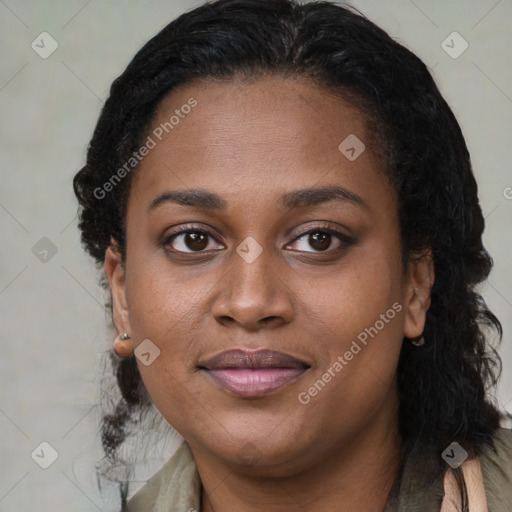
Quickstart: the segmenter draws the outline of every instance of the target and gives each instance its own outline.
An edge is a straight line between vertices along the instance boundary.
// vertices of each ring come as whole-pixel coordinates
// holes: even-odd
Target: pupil
[[[331,235],[329,233],[321,232],[314,232],[316,233],[310,234],[310,238],[309,242],[312,247],[320,251],[328,249],[330,245],[330,239]],[[313,244],[317,244],[316,246]]]
[[[204,249],[207,245],[206,241],[206,237],[203,233],[199,233],[188,233],[186,236],[185,242],[188,247],[193,250],[200,250]]]

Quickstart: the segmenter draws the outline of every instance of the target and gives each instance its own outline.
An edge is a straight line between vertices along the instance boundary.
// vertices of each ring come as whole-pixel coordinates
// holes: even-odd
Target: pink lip
[[[271,392],[292,382],[305,372],[306,368],[302,369],[292,368],[263,368],[259,369],[237,368],[224,369],[205,370],[214,381],[223,388],[230,392],[243,398],[254,398],[263,396]]]
[[[198,368],[205,372],[217,385],[231,393],[243,398],[254,398],[263,396],[294,381],[302,375],[311,365],[283,352],[266,349],[253,350],[241,349],[233,349],[221,353],[199,364]]]

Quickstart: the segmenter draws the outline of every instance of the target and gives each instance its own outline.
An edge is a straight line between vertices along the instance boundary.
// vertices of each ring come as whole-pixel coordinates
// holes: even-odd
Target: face
[[[116,251],[108,249],[105,266],[113,293],[115,322],[119,330],[128,332],[147,360],[137,357],[138,367],[152,400],[169,423],[187,440],[194,451],[227,464],[267,468],[283,475],[325,459],[327,454],[352,446],[358,437],[397,427],[396,367],[404,336],[414,338],[422,333],[431,282],[432,268],[424,261],[402,268],[396,194],[389,183],[362,114],[351,105],[307,80],[272,76],[249,83],[203,81],[174,90],[161,104],[149,135],[155,144],[143,159],[132,182],[127,209],[126,261],[122,263]],[[275,354],[259,358],[250,353],[265,349],[287,355],[286,361]],[[234,348],[242,351],[223,359],[214,357]]]

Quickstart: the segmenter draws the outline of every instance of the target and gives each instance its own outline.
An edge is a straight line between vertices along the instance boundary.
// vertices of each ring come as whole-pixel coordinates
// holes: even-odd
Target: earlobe
[[[113,318],[115,326],[120,333],[131,332],[129,321],[129,310],[125,290],[125,270],[121,255],[118,249],[117,245],[112,238],[111,243],[105,253],[105,257],[104,268],[109,281],[112,298]]]
[[[434,268],[432,252],[428,248],[422,255],[411,260],[409,265],[406,283],[405,298],[405,312],[404,337],[411,339],[418,339],[422,334],[424,329],[426,318],[426,314],[431,304],[431,292],[434,282]]]

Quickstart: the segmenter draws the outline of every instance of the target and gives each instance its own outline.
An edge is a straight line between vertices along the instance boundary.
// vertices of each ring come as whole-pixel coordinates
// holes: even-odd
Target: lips
[[[250,351],[239,349],[233,349],[221,353],[207,360],[199,365],[209,370],[237,368],[259,369],[266,368],[288,368],[303,369],[309,367],[307,363],[285,353],[277,351],[265,349],[254,351]]]
[[[221,353],[200,363],[197,367],[204,372],[218,385],[225,390],[242,398],[255,398],[263,396],[287,385],[296,380],[310,368],[309,364],[290,355],[282,352],[265,349],[250,351],[239,349],[233,349]]]

